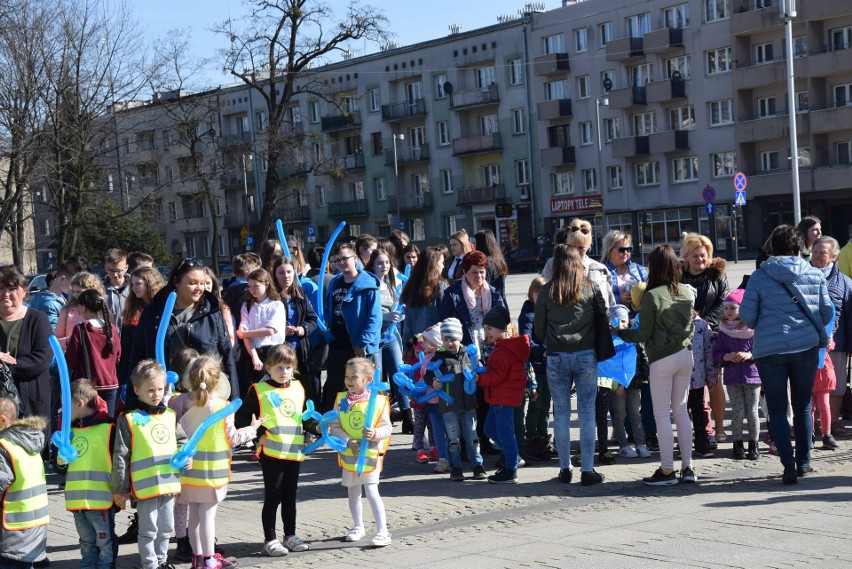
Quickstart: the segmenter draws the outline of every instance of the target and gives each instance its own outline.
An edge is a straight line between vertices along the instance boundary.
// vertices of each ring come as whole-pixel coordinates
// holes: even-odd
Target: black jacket
[[[695,287],[698,292],[695,302],[695,307],[702,319],[706,321],[713,331],[717,331],[721,320],[724,315],[724,308],[723,303],[730,291],[726,275],[727,262],[721,258],[714,258],[707,264],[707,268],[699,275],[691,275],[688,271],[685,264],[682,264],[683,275],[681,282]]]
[[[310,337],[317,328],[317,315],[312,305],[306,297],[293,298],[296,316],[294,321],[288,321],[288,326],[302,326],[305,330],[305,335],[299,339],[299,345],[297,351],[299,377],[304,379],[311,377]]]
[[[435,354],[432,361],[442,361],[439,369],[440,375],[454,374],[456,379],[443,385],[443,390],[453,398],[453,403],[449,404],[443,399],[439,399],[439,407],[440,413],[468,411],[477,409],[476,395],[468,395],[464,390],[464,369],[471,369],[470,358],[463,346],[457,354],[441,350]],[[431,371],[427,371],[424,377],[426,383],[431,387],[436,374]]]

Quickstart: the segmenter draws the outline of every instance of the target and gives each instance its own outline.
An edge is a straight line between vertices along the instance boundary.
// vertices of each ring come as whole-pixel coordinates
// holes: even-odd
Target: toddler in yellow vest
[[[181,492],[180,473],[170,466],[169,461],[186,440],[186,435],[178,424],[175,412],[164,405],[166,374],[155,360],[142,360],[132,372],[130,380],[139,401],[137,408],[120,414],[116,420],[112,478],[112,488],[115,503],[121,508],[132,495],[137,499],[138,527],[138,545],[143,569],[159,569],[167,566],[169,539],[174,530],[174,497]],[[192,470],[192,459],[184,469]]]
[[[45,556],[48,520],[48,499],[41,451],[44,444],[44,420],[38,417],[30,417],[18,420],[16,404],[8,398],[0,397],[0,499],[2,503],[2,523],[0,527],[0,566],[5,565],[28,567],[36,560]]]
[[[337,393],[335,407],[340,413],[340,418],[329,423],[329,433],[347,442],[347,449],[338,455],[338,462],[342,469],[342,485],[348,488],[349,507],[355,525],[348,532],[345,539],[351,542],[358,541],[365,536],[362,510],[361,493],[362,486],[373,511],[377,532],[371,543],[375,547],[383,547],[391,544],[391,536],[387,529],[385,507],[377,489],[384,456],[389,445],[392,428],[390,419],[388,397],[382,394],[378,395],[375,414],[371,425],[365,425],[365,416],[371,392],[365,388],[373,376],[375,367],[368,358],[353,358],[347,361],[344,380],[347,392]],[[369,439],[369,444],[363,472],[359,477],[357,473],[357,463],[362,438]]]

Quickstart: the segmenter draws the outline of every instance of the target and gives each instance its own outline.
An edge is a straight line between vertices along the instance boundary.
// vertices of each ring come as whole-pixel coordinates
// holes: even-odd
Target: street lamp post
[[[600,97],[596,99],[596,120],[597,138],[598,160],[598,170],[599,176],[598,183],[599,191],[602,195],[602,184],[604,176],[602,160],[602,134],[600,110],[601,105],[608,106],[609,102],[607,97]]]
[[[398,152],[397,141],[405,141],[404,134],[393,134],[393,148],[395,185],[394,183],[396,198],[396,221],[398,225],[401,221],[400,208],[400,195],[398,179]]]
[[[792,19],[796,17],[795,0],[781,0],[780,5],[781,16],[785,25],[786,63],[788,98],[789,133],[790,141],[791,178],[793,195],[794,223],[798,224],[801,220],[801,204],[799,178],[798,149],[797,136],[793,54]]]

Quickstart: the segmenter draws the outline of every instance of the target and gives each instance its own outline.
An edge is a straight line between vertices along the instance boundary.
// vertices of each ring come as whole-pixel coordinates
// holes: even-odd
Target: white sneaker
[[[265,544],[262,551],[265,556],[276,557],[282,557],[288,555],[289,551],[278,539],[273,539]]]
[[[638,457],[637,452],[633,448],[628,445],[625,445],[620,448],[618,455],[629,459],[633,459]]]
[[[356,542],[362,539],[366,534],[365,530],[363,526],[355,526],[349,530],[345,538],[345,541],[350,542]]]
[[[651,457],[651,453],[647,445],[641,444],[636,445],[636,451],[639,457],[643,458],[647,458]]]
[[[284,546],[291,551],[296,552],[301,552],[305,551],[309,549],[309,545],[303,541],[304,540],[297,535],[293,535],[285,539]]]
[[[371,545],[374,547],[384,547],[390,545],[392,541],[390,533],[384,532],[386,533],[377,533],[371,541]]]

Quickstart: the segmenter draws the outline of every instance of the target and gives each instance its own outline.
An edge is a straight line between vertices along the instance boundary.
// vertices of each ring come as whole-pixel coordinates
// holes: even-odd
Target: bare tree
[[[323,82],[311,72],[313,67],[327,63],[330,55],[345,51],[349,42],[355,40],[384,41],[389,35],[385,28],[387,20],[378,9],[351,1],[342,17],[336,17],[330,6],[320,0],[247,0],[252,11],[239,21],[227,20],[215,30],[229,40],[229,46],[221,51],[225,69],[259,94],[266,104],[268,123],[260,150],[267,162],[264,194],[258,230],[257,248],[272,228],[274,212],[282,185],[282,173],[286,179],[298,170],[286,161],[294,146],[301,146],[301,142],[294,139],[293,121],[287,112],[292,100],[301,93],[310,93],[329,100],[329,93]]]

